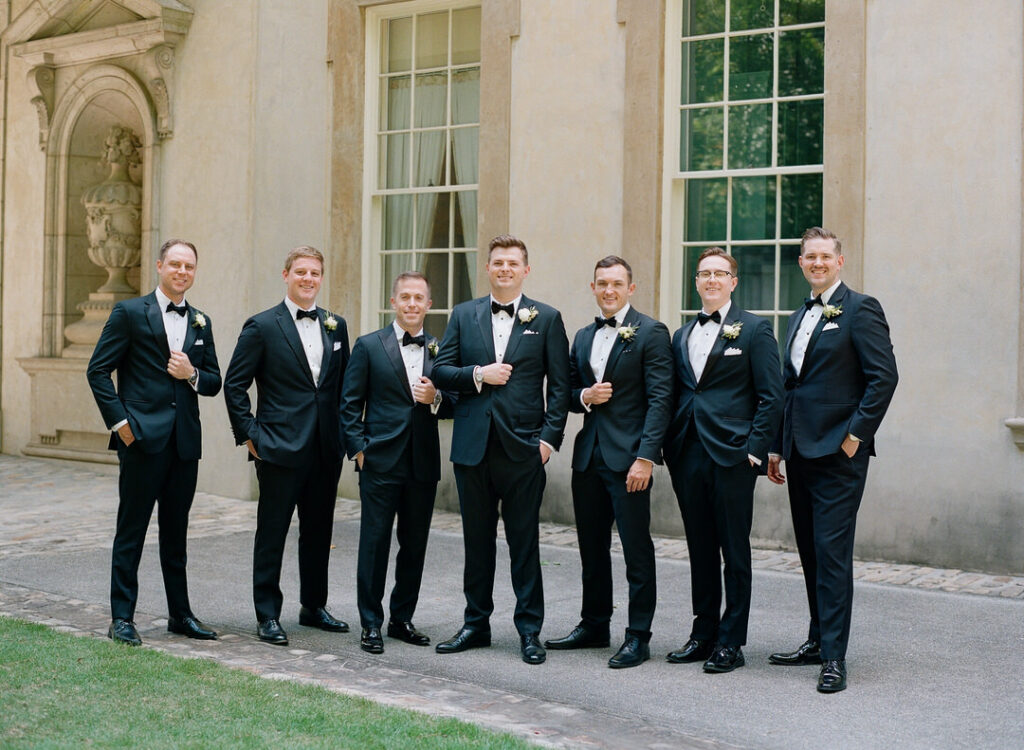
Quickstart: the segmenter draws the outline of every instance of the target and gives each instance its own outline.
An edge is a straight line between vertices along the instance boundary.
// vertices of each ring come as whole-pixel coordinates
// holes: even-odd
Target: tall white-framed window
[[[364,318],[385,325],[394,318],[389,303],[392,280],[402,271],[422,271],[431,283],[433,306],[424,325],[428,333],[442,337],[452,306],[472,297],[476,271],[480,77],[480,2],[422,0],[367,9],[365,158],[364,247],[364,277],[372,284],[364,293]]]
[[[662,280],[663,314],[682,324],[701,309],[694,283],[697,256],[707,247],[720,245],[738,260],[740,283],[732,298],[743,308],[771,319],[780,342],[785,340],[788,315],[801,301],[807,288],[796,261],[803,229],[821,223],[822,210],[825,0],[678,0],[669,3],[666,49],[665,247]]]

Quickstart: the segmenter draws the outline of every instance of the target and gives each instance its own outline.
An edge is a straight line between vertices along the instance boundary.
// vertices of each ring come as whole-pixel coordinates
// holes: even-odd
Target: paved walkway
[[[754,731],[719,725],[700,701],[722,706],[735,699],[737,715],[752,708],[743,693],[775,692],[767,703],[784,712],[795,708],[788,689],[813,711],[856,705],[871,723],[873,712],[891,710],[893,697],[864,684],[879,666],[878,685],[887,684],[884,665],[873,665],[870,651],[861,673],[851,661],[851,690],[823,705],[813,689],[815,669],[780,670],[763,665],[769,647],[796,646],[806,626],[797,554],[764,549],[754,550],[755,591],[771,594],[755,601],[752,617],[770,620],[762,629],[778,629],[778,641],[747,646],[748,668],[728,676],[706,678],[695,669],[664,664],[662,653],[685,640],[689,614],[685,540],[656,538],[660,587],[658,627],[675,629],[651,645],[661,652],[641,668],[616,672],[602,668],[609,652],[551,653],[545,667],[529,667],[518,662],[518,642],[511,628],[506,558],[496,577],[495,647],[447,658],[388,640],[384,658],[361,653],[356,637],[324,634],[284,621],[296,649],[273,648],[255,639],[247,587],[256,506],[251,502],[201,493],[196,496],[190,523],[190,570],[195,611],[223,634],[217,642],[196,642],[166,633],[153,524],[144,562],[137,624],[147,646],[182,655],[209,658],[268,677],[306,681],[391,704],[472,721],[553,746],[628,748],[796,747],[817,745],[818,734],[800,734],[800,724]],[[111,536],[116,504],[116,477],[64,463],[0,455],[0,614],[44,623],[65,631],[104,636],[109,619],[106,597]],[[1024,599],[1024,578],[909,565],[857,562],[857,580],[886,587],[871,590],[865,630],[887,626],[886,602],[898,600],[922,608],[916,627],[938,613],[932,628],[956,630],[942,621],[942,611],[965,612],[966,622],[1021,622],[1024,609],[993,608],[983,601]],[[437,511],[417,624],[438,640],[452,633],[461,620],[461,529],[458,515]],[[544,523],[541,538],[548,606],[548,638],[574,625],[579,596],[575,530]],[[354,553],[358,535],[358,503],[340,499],[336,516],[331,599],[335,612],[354,621]],[[868,731],[846,746],[869,746],[873,738],[897,739],[905,732],[904,747],[928,747],[932,738],[954,748],[958,738],[933,721],[929,732],[912,725],[881,735]],[[1021,712],[1002,716],[1007,729],[1024,729],[1021,671],[1000,671],[1015,676],[1009,699]],[[976,732],[953,714],[946,716],[975,747],[984,747],[993,722],[980,720]],[[906,598],[915,588],[974,595],[946,600]],[[1005,647],[1024,651],[1024,626],[1002,634]],[[858,685],[867,701],[848,700]],[[616,588],[626,588],[617,560]],[[294,561],[286,561],[285,577],[294,577]],[[286,608],[295,605],[286,583]],[[787,602],[780,612],[770,606],[776,601]],[[690,683],[701,689],[686,696]]]

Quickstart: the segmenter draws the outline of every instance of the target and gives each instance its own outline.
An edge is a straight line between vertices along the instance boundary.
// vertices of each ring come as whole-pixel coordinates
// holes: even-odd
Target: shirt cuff
[[[781,454],[772,452],[769,452],[769,458],[774,458],[779,459],[781,460],[783,458]]]
[[[481,393],[483,383],[476,378],[478,371],[482,368],[479,366],[475,366],[473,370],[473,380],[477,393]]]
[[[542,440],[539,440],[540,443],[546,446],[550,449],[552,453],[557,452],[557,450],[549,443],[548,442],[541,439]]]
[[[586,412],[589,413],[591,412],[591,406],[584,401],[584,391],[587,389],[582,389],[580,395],[580,402]]]
[[[650,459],[646,458],[637,456],[636,459],[637,460],[643,461],[649,463],[653,467],[654,463],[655,462]]]
[[[757,466],[761,466],[762,465],[762,461],[758,458],[752,454],[748,454],[748,459],[752,462]]]
[[[128,423],[128,419],[122,419],[110,428],[112,432],[117,432],[120,428]]]
[[[852,433],[848,433],[848,439],[850,439],[854,441],[855,442],[862,442],[861,438],[860,438],[856,436]]]
[[[442,393],[438,390],[430,407],[431,415],[436,415],[442,403],[443,399]]]

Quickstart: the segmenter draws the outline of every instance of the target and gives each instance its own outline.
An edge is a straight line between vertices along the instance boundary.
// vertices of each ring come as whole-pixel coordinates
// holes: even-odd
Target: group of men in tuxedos
[[[398,548],[386,635],[422,647],[431,641],[413,625],[440,468],[438,418],[454,418],[451,455],[463,525],[465,607],[462,627],[435,649],[444,655],[490,645],[498,518],[504,523],[516,603],[513,618],[526,664],[543,664],[547,649],[607,648],[612,610],[611,527],[617,526],[625,561],[629,604],[624,641],[607,663],[613,668],[636,667],[648,659],[657,592],[650,512],[653,466],[665,460],[679,505],[690,553],[693,624],[686,644],[666,657],[670,663],[702,662],[705,673],[725,673],[743,666],[751,597],[751,532],[755,481],[760,474],[782,485],[781,460],[787,461],[789,497],[811,615],[808,639],[795,652],[771,654],[773,665],[820,664],[818,691],[837,692],[847,687],[845,656],[851,623],[853,535],[874,438],[898,383],[886,319],[877,300],[849,289],[838,277],[844,262],[839,239],[817,226],[802,237],[799,263],[813,294],[790,318],[782,364],[770,322],[741,309],[730,299],[740,280],[737,260],[718,247],[698,257],[695,281],[703,309],[670,338],[666,326],[630,306],[636,287],[629,262],[615,255],[597,261],[591,286],[600,314],[569,342],[558,310],[522,294],[530,268],[526,243],[507,234],[491,240],[486,267],[491,294],[455,306],[441,343],[422,328],[431,301],[429,280],[415,271],[398,275],[392,287],[393,324],[358,338],[350,354],[345,320],[315,306],[325,269],[321,252],[306,246],[291,251],[284,264],[285,300],[245,321],[223,382],[235,442],[246,447],[259,481],[252,589],[260,639],[283,646],[281,568],[286,535],[296,508],[299,518],[300,624],[340,633],[349,627],[326,610],[329,553],[338,480],[344,454],[357,464],[361,507],[356,589],[363,651],[383,652],[384,599],[392,529],[397,524]],[[160,554],[169,609],[168,630],[195,638],[217,638],[190,610],[185,576],[187,519],[195,489],[201,437],[197,395],[216,395],[221,386],[210,319],[183,300],[195,277],[197,254],[192,244],[172,239],[161,248],[156,292],[115,305],[87,372],[120,462],[120,501],[112,562],[110,638],[126,643],[141,643],[133,621],[139,560],[154,503],[159,506]],[[548,459],[561,446],[568,411],[584,414],[572,457],[572,493],[582,569],[580,622],[567,636],[540,642],[544,608],[538,529]],[[247,391],[256,383],[255,415]]]

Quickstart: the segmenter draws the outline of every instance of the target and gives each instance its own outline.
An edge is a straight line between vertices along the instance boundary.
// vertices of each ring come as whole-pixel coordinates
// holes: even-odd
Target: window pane
[[[414,132],[414,187],[435,187],[444,184],[445,130]]]
[[[409,133],[380,136],[380,159],[378,183],[378,187],[382,189],[402,188],[409,186]]]
[[[738,100],[758,98],[767,98],[772,96],[773,38],[772,34],[759,34],[730,39],[729,90],[729,100]]]
[[[824,76],[824,28],[780,32],[779,49],[779,96],[793,96],[822,93]]]
[[[479,7],[455,10],[452,19],[452,65],[480,62],[480,25],[481,11]]]
[[[770,27],[774,25],[774,0],[731,0],[730,9],[730,30],[735,31],[739,30]]]
[[[415,247],[420,248],[449,248],[449,224],[450,193],[424,193],[415,196],[416,214],[416,220]]]
[[[424,331],[440,340],[443,338],[447,323],[448,318],[446,313],[442,312],[440,313],[428,313],[425,318],[424,323]]]
[[[382,290],[382,294],[381,298],[386,306],[391,295],[391,287],[394,280],[397,275],[403,272],[414,270],[412,253],[402,253],[398,254],[385,254],[382,258],[382,276],[381,280]]]
[[[689,13],[684,14],[682,36],[690,36],[721,32],[725,30],[724,2],[720,0],[692,0],[686,4]]]
[[[822,225],[822,174],[807,174],[805,175],[785,175],[781,177],[781,219],[780,238],[799,238],[807,227]]]
[[[825,17],[825,0],[780,0],[780,23],[784,25],[823,22]]]
[[[384,312],[379,314],[379,327],[383,328],[389,325],[394,321],[395,317],[394,312]],[[385,292],[390,296],[390,288]]]
[[[416,20],[416,69],[439,67],[448,65],[448,11],[419,15]]]
[[[446,124],[447,88],[448,77],[446,72],[416,75],[415,84],[415,127],[423,127],[442,126]]]
[[[771,166],[771,104],[761,104],[729,107],[729,168],[754,168]]]
[[[686,181],[686,192],[685,240],[689,242],[724,242],[726,238],[727,194],[727,180],[723,178],[717,179],[697,179]]]
[[[446,307],[448,298],[448,273],[449,253],[440,253],[418,254],[419,271],[426,276],[430,284],[432,298],[437,301],[439,307]]]
[[[732,215],[732,240],[766,239],[775,237],[776,201],[776,178],[772,176],[761,177],[733,178]]]
[[[452,130],[451,156],[452,160],[451,171],[451,185],[464,185],[475,184],[478,180],[478,127],[460,128]]]
[[[392,195],[383,197],[383,250],[402,249],[410,249],[412,245],[412,195]]]
[[[410,70],[411,66],[412,17],[404,17],[384,22],[385,32],[382,36],[385,41],[382,45],[382,61],[381,68],[383,72],[394,72]]]
[[[480,99],[479,82],[480,72],[478,68],[453,71],[452,78],[452,125],[479,123],[479,103]]]
[[[697,260],[705,247],[684,247],[683,252],[684,256],[682,286],[683,293],[682,310],[700,310],[702,304],[696,289],[695,275],[697,268]]]
[[[454,218],[453,247],[460,248],[471,248],[477,246],[477,191],[471,190],[469,191],[460,191],[454,194]]]
[[[410,76],[398,76],[383,79],[381,102],[382,107],[381,118],[381,130],[394,130],[405,129],[409,127],[410,99]]]
[[[789,315],[780,315],[778,318],[778,330],[777,339],[779,347],[780,358],[784,364],[788,355],[785,351],[785,345],[787,340],[789,323]]]
[[[780,293],[779,310],[792,310],[797,308],[808,294],[809,287],[798,264],[797,259],[799,255],[799,245],[783,245],[780,249]]]
[[[476,273],[476,266],[477,252],[453,253],[453,288],[452,305],[474,298],[473,283]]]
[[[682,43],[682,62],[683,66],[681,103],[686,104],[716,101],[722,101],[723,95],[724,39],[711,39]]]
[[[823,160],[822,142],[823,134],[823,99],[802,101],[780,102],[778,109],[778,160],[780,166],[787,166],[811,164],[821,164]]]
[[[732,297],[740,307],[749,310],[774,310],[774,292],[775,250],[774,246],[733,247],[732,253],[739,265],[739,283]]]
[[[722,108],[682,110],[680,157],[680,171],[702,171],[722,168],[723,129],[724,117]]]

